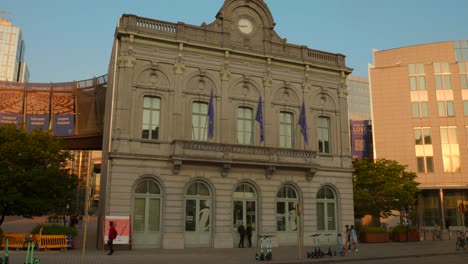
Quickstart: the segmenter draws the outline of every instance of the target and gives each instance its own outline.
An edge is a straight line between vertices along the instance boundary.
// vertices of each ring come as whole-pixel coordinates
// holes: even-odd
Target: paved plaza
[[[96,218],[91,218],[88,227],[87,243],[85,252],[84,263],[94,263],[98,264],[115,263],[165,263],[169,264],[182,263],[199,264],[263,263],[255,260],[255,254],[258,249],[252,248],[217,249],[207,248],[199,248],[178,250],[156,249],[122,250],[117,250],[113,255],[109,256],[102,250],[96,249]],[[320,259],[306,259],[306,252],[310,248],[302,248],[302,261],[299,257],[298,247],[281,247],[273,249],[273,260],[267,263],[325,263],[338,262],[357,263],[364,262],[371,263],[375,262],[382,263],[397,263],[399,258],[407,258],[424,259],[432,256],[435,258],[443,256],[457,256],[461,259],[468,260],[468,251],[459,253],[455,252],[455,240],[447,240],[443,241],[399,242],[361,244],[358,252],[347,253],[345,257],[332,257],[326,256]],[[77,249],[65,251],[43,251],[35,252],[35,257],[39,258],[42,263],[82,263],[83,252],[82,241],[83,227],[77,229],[80,234],[77,240]],[[36,225],[43,222],[45,218],[25,219],[17,217],[8,217],[1,227],[6,232],[26,232],[30,230]],[[14,264],[24,263],[26,251],[9,250],[10,259],[9,263]],[[0,255],[4,256],[4,250],[0,250]]]

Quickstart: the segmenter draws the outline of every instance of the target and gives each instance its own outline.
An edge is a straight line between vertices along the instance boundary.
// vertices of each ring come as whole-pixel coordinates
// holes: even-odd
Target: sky
[[[276,24],[275,30],[281,38],[286,38],[288,43],[310,47],[308,48],[346,55],[346,65],[354,69],[352,75],[364,77],[368,77],[368,64],[373,62],[372,55],[373,49],[382,50],[428,43],[468,39],[468,0],[329,0],[264,0],[269,7]],[[0,10],[9,12],[0,16],[8,19],[16,26],[21,28],[26,45],[26,59],[30,73],[30,82],[64,82],[87,79],[107,73],[116,25],[119,17],[123,14],[129,14],[171,22],[182,22],[194,25],[200,25],[204,22],[211,23],[225,0],[66,0],[2,0]]]

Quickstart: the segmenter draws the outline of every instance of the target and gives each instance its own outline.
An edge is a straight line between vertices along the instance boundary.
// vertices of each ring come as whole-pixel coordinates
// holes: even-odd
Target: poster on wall
[[[0,81],[0,125],[7,124],[15,124],[19,128],[21,127],[22,123],[24,87],[24,83]]]
[[[49,130],[50,112],[49,113],[50,105],[50,84],[46,83],[28,83],[26,87],[26,128],[28,132],[35,130],[40,130],[47,131]]]
[[[371,141],[370,138],[369,127],[368,125],[369,121],[365,120],[361,121],[351,121],[351,138],[352,154],[352,158],[355,159],[370,158]]]
[[[104,230],[104,240],[103,238],[104,243],[107,243],[108,239],[109,229],[110,225],[108,224],[112,221],[116,230],[118,235],[117,236],[113,243],[116,244],[130,245],[130,227],[131,229],[130,222],[130,216],[105,216]]]
[[[69,82],[65,83],[54,83],[52,93],[52,111],[54,118],[53,123],[54,127],[53,131],[55,136],[71,136],[75,135],[75,115],[74,86],[73,82]]]

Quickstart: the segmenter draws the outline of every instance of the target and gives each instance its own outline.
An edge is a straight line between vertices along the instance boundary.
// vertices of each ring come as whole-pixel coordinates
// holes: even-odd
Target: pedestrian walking
[[[110,221],[109,224],[110,226],[108,236],[108,240],[107,244],[110,251],[108,254],[108,255],[112,255],[114,253],[113,246],[113,241],[117,236],[117,232],[112,221]]]
[[[244,248],[244,244],[245,234],[246,234],[244,225],[241,223],[238,227],[238,231],[240,236],[239,247],[240,248]]]
[[[252,232],[253,232],[251,224],[248,224],[246,230],[246,234],[248,239],[249,247],[252,247]]]

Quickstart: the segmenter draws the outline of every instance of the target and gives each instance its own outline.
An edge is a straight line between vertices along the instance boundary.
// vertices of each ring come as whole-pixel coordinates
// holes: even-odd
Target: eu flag
[[[263,120],[262,105],[262,98],[260,95],[256,112],[256,121],[259,122],[260,128],[260,138],[261,142],[264,142],[264,124]]]
[[[213,90],[212,88],[211,92],[209,104],[208,109],[208,120],[209,118],[208,125],[208,138],[211,139],[213,138],[214,134],[214,116],[213,97]]]
[[[308,144],[308,137],[307,124],[306,117],[305,106],[304,102],[303,102],[300,114],[299,120],[299,124],[301,128],[301,133],[303,136],[305,143]]]

